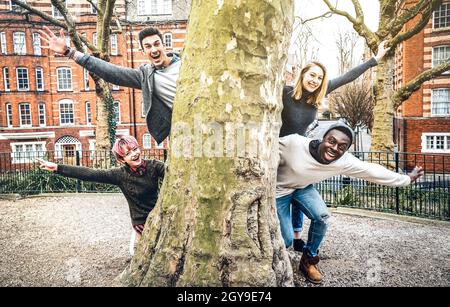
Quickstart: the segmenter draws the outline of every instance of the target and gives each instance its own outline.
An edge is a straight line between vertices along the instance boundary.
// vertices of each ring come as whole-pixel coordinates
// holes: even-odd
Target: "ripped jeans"
[[[313,257],[317,256],[317,252],[325,235],[328,226],[327,221],[330,215],[325,203],[320,195],[313,185],[310,185],[305,188],[296,190],[292,193],[278,198],[276,198],[277,208],[277,213],[280,223],[281,232],[287,248],[293,244],[293,234],[294,230],[292,225],[291,212],[291,203],[295,203],[295,206],[299,206],[301,211],[311,220],[311,222],[308,233],[308,239],[303,251],[307,253],[308,256]]]

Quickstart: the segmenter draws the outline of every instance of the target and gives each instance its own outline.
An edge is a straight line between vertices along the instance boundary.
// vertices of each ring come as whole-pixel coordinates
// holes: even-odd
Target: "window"
[[[151,135],[149,134],[144,134],[143,137],[143,142],[142,142],[144,150],[145,149],[151,149]]]
[[[434,47],[433,50],[433,67],[437,66],[448,60],[450,57],[450,45],[445,45],[447,46],[442,46]],[[447,71],[443,73],[448,75],[449,71]]]
[[[165,33],[164,36],[164,43],[165,47],[170,48],[172,48],[172,34],[170,33]]]
[[[116,85],[117,84],[112,84],[112,90],[120,90],[120,86]]]
[[[13,127],[12,116],[12,107],[10,103],[7,103],[6,106],[7,122],[7,127]]]
[[[13,4],[11,0],[10,1],[10,10],[14,12],[21,12],[22,8],[18,5],[17,4]],[[28,2],[25,0],[24,0],[20,0],[24,3]]]
[[[59,102],[60,114],[60,124],[63,125],[73,125],[74,123],[74,117],[73,102],[70,100],[63,100]]]
[[[97,46],[97,33],[95,32],[94,31],[92,41],[94,46]]]
[[[85,108],[86,112],[86,124],[89,125],[91,124],[91,106],[90,102],[86,102]]]
[[[36,90],[39,91],[43,91],[44,89],[44,84],[43,69],[41,67],[37,67],[39,68],[36,68]]]
[[[450,115],[450,89],[434,89],[432,90],[432,94],[431,111],[432,115]]]
[[[26,48],[25,33],[23,32],[14,32],[13,35],[13,41],[14,49],[14,53],[20,55],[25,55],[26,53]]]
[[[164,149],[164,141],[160,142],[162,143],[156,144],[156,147],[154,148],[159,149]]]
[[[39,125],[42,127],[46,126],[46,120],[45,107],[45,103],[39,103],[38,109],[39,113]]]
[[[19,105],[20,126],[23,127],[31,127],[32,123],[31,119],[31,115],[30,104],[28,103],[21,103]]]
[[[445,153],[450,152],[450,133],[425,133],[423,134],[422,135],[422,152],[436,152]]]
[[[7,48],[6,33],[4,32],[0,32],[0,38],[1,50],[1,54],[7,54]]]
[[[138,0],[138,15],[171,15],[172,13],[172,0]]]
[[[28,91],[29,89],[28,68],[18,68],[16,69],[17,83],[17,87],[18,91]]]
[[[434,12],[433,19],[433,28],[440,28],[449,27],[450,25],[450,3],[445,3],[447,4],[443,4]]]
[[[143,101],[141,101],[141,117],[145,118],[146,116],[146,111],[145,113],[146,109],[145,111],[145,105]]]
[[[116,123],[120,123],[120,102],[118,101],[114,101],[114,106],[113,104],[114,109],[115,121]]]
[[[72,78],[71,69],[69,68],[57,68],[57,89],[60,91],[71,91],[72,89]]]
[[[24,142],[16,143],[11,143],[12,152],[11,155],[12,159],[12,163],[33,163],[36,158],[44,158],[46,150],[45,146],[45,142]]]
[[[35,55],[41,55],[41,45],[40,34],[38,33],[33,33],[33,51]]]
[[[117,34],[112,34],[110,37],[111,51],[111,55],[118,55],[118,47]]]
[[[91,13],[93,14],[97,14],[97,10],[95,6],[93,5],[92,4],[92,3],[96,5],[97,5],[97,0],[92,0],[91,7]]]
[[[9,74],[9,69],[8,67],[4,67],[3,70],[4,87],[5,92],[6,91],[10,91],[10,87]]]
[[[63,16],[59,10],[52,4],[52,13],[53,17],[60,19],[64,18],[63,17]],[[63,1],[64,6],[66,6],[66,1]]]
[[[89,77],[89,71],[84,68],[83,71],[83,80],[84,88],[86,91],[90,90]]]

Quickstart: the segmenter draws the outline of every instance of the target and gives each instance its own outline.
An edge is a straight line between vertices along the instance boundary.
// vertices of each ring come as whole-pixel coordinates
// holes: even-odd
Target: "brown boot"
[[[316,265],[318,264],[319,260],[319,256],[311,257],[307,256],[305,251],[302,255],[300,262],[299,268],[302,273],[303,273],[307,280],[315,284],[320,284],[322,281],[322,277]]]

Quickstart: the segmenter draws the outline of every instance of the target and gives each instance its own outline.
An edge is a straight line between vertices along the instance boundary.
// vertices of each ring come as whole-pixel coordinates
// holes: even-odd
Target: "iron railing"
[[[353,152],[355,156],[364,161],[381,164],[399,173],[409,173],[415,165],[423,166],[426,174],[410,186],[398,188],[382,186],[359,179],[342,176],[337,176],[324,181],[316,185],[327,204],[331,206],[342,206],[373,210],[445,220],[450,220],[450,155],[438,154],[393,153],[371,152]],[[86,182],[65,177],[39,169],[36,164],[35,158],[40,157],[53,162],[93,167],[108,168],[115,163],[109,152],[90,151],[60,152],[47,152],[0,153],[0,194],[10,193],[29,194],[56,192],[118,192],[118,188],[110,185]],[[165,161],[167,157],[167,150],[163,149],[142,150],[143,157]]]

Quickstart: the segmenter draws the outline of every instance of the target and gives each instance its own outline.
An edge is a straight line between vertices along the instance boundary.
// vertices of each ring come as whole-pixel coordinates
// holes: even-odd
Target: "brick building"
[[[400,152],[433,153],[450,153],[450,72],[440,75],[427,82],[406,101],[402,105],[397,111],[394,128],[394,140]],[[395,87],[399,88],[407,82],[425,70],[435,66],[450,58],[450,0],[444,0],[442,5],[434,12],[427,26],[421,32],[399,46],[396,51],[396,70]],[[412,28],[412,21],[405,27]]]
[[[25,14],[21,8],[11,4],[10,0],[0,0],[0,101],[0,152],[12,153],[12,163],[28,162],[26,151],[40,151],[44,156],[47,151],[62,151],[61,155],[72,156],[76,150],[91,150],[95,148],[96,103],[95,86],[87,71],[73,61],[42,48],[45,43],[41,41],[37,30],[46,25],[55,31],[59,30],[37,16]],[[181,52],[185,38],[189,5],[187,1],[165,0],[148,1],[138,0],[116,0],[115,12],[120,24],[120,29],[114,21],[111,27],[111,62],[121,66],[136,68],[148,62],[139,48],[138,31],[147,26],[157,26],[162,32],[166,46],[169,51]],[[134,135],[145,149],[167,147],[167,140],[158,146],[148,133],[142,108],[142,96],[139,90],[122,87],[112,86],[112,92],[115,102],[117,129],[117,135]],[[95,43],[96,39],[96,8],[85,0],[66,0],[66,7],[75,18],[78,31]],[[28,4],[59,19],[61,14],[53,8],[50,0],[28,1]]]

